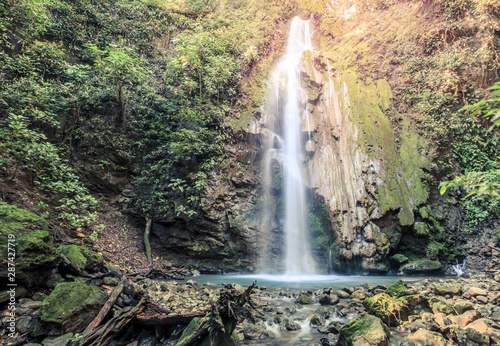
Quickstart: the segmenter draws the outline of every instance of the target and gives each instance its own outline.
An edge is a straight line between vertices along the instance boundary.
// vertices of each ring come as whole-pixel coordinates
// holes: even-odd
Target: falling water
[[[315,273],[315,266],[311,252],[305,210],[305,194],[304,173],[302,153],[303,149],[301,125],[301,117],[304,111],[300,106],[299,97],[303,96],[304,92],[300,87],[300,66],[303,53],[308,50],[312,50],[309,20],[304,21],[297,17],[292,20],[285,54],[276,69],[273,80],[274,98],[274,109],[266,126],[272,130],[268,136],[268,151],[266,155],[269,160],[273,158],[280,163],[283,174],[283,187],[285,211],[284,229],[285,241],[285,268],[286,274],[297,275],[295,274]],[[270,180],[269,168],[266,168],[266,174]],[[265,166],[270,167],[270,160]]]

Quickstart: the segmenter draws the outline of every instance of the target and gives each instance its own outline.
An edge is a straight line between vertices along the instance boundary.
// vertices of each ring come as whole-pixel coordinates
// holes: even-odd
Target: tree
[[[106,81],[110,83],[115,93],[115,96],[119,106],[119,112],[117,116],[121,125],[125,123],[128,103],[133,87],[138,85],[145,79],[147,72],[140,62],[136,53],[129,48],[125,47],[120,47],[114,44],[109,44],[109,49],[101,50],[94,44],[85,45],[94,58],[94,62],[102,74],[101,77]]]

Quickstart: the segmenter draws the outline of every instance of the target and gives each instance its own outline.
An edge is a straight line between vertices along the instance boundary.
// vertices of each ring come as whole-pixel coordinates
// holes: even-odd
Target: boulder
[[[325,323],[325,318],[321,317],[323,316],[318,315],[314,314],[316,315],[312,315],[310,319],[309,325],[314,326],[323,326]]]
[[[387,327],[380,318],[366,313],[364,313],[359,315],[340,329],[339,338],[339,342],[338,344],[342,346],[360,345],[386,346],[389,345],[389,332]]]
[[[415,274],[436,274],[441,272],[442,266],[440,262],[436,260],[434,261],[426,259],[422,260],[414,261],[410,262],[401,267],[402,274],[414,275]]]
[[[243,327],[243,332],[244,338],[248,340],[265,339],[271,337],[272,335],[266,328],[260,325],[249,324],[249,325],[244,328]]]
[[[459,284],[455,284],[453,285],[449,284],[447,285],[436,285],[434,286],[434,290],[435,294],[440,295],[448,295],[446,294],[455,295],[460,295],[462,292],[462,286]]]
[[[42,346],[65,346],[69,344],[73,337],[73,333],[68,333],[58,336],[54,336],[45,338],[42,342]]]
[[[483,336],[485,340],[486,339],[491,340],[491,344],[496,345],[500,345],[500,326],[491,320],[483,318],[481,318],[472,322],[466,326],[467,337],[472,340],[471,336],[479,334]]]
[[[59,335],[70,332],[76,333],[82,331],[93,319],[97,314],[106,300],[107,296],[97,287],[88,285],[82,282],[76,282],[59,283],[53,291],[43,302],[35,317],[31,330],[33,336],[37,336],[46,335],[50,336]]]
[[[96,272],[102,270],[104,263],[102,256],[93,251],[81,246],[72,244],[68,245],[60,246],[57,250],[58,252],[63,254],[72,264],[81,270],[85,270],[91,272]]]
[[[340,291],[336,291],[336,295],[340,298],[342,299],[346,299],[350,298],[350,293],[346,292],[348,291],[342,290],[338,290]]]
[[[472,310],[474,309],[473,305],[468,302],[464,300],[461,301],[457,302],[456,302],[454,306],[454,308],[457,312],[457,313],[461,314],[467,311]]]
[[[308,304],[312,304],[312,297],[310,295],[306,294],[301,294],[295,301],[296,303],[304,305]]]
[[[456,316],[450,316],[449,319],[454,323],[458,325],[462,328],[466,327],[468,324],[480,318],[481,316],[480,312],[476,310],[469,310],[460,315]]]
[[[451,305],[445,301],[440,299],[435,298],[431,298],[433,299],[430,299],[430,305],[434,313],[443,313],[447,315],[451,314],[455,315],[455,311]]]
[[[468,291],[466,292],[472,297],[483,296],[487,296],[488,292],[484,289],[477,287],[470,287]]]
[[[366,298],[364,302],[364,305],[367,311],[382,319],[383,322],[389,325],[395,326],[399,325],[402,321],[407,321],[413,310],[413,307],[421,301],[421,297],[417,295],[413,296],[407,296],[399,298],[392,297],[385,293],[381,293],[372,297]]]
[[[334,305],[338,303],[339,302],[339,298],[337,295],[333,294],[322,294],[319,299],[319,303],[322,305]]]
[[[10,248],[15,250],[16,268],[16,273],[15,280],[17,285],[24,285],[27,287],[44,286],[58,260],[58,256],[54,250],[52,244],[52,238],[47,230],[48,226],[47,221],[27,210],[18,208],[0,201],[0,232],[1,238],[5,240],[0,245],[0,254],[3,260],[8,258],[8,239],[13,241],[9,243],[15,246]],[[8,266],[7,261],[0,261],[0,282],[7,283],[8,275]]]
[[[386,293],[392,296],[399,297],[409,295],[413,295],[417,293],[413,290],[408,290],[407,283],[402,280],[398,280],[386,289]]]
[[[411,335],[407,338],[412,341],[415,341],[424,345],[442,346],[446,346],[449,344],[448,343],[444,337],[440,333],[431,331],[424,329],[420,329]]]

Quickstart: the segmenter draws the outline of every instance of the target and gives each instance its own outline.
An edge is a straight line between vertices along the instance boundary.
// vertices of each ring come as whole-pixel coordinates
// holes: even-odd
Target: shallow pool
[[[408,282],[415,282],[426,278],[427,277],[389,276],[333,275],[298,275],[256,274],[251,274],[247,275],[214,275],[193,277],[192,279],[200,284],[209,283],[220,285],[223,283],[236,283],[243,286],[247,286],[257,279],[257,286],[265,286],[269,289],[274,289],[278,288],[285,289],[308,289],[313,290],[328,287],[335,289],[358,286],[365,284],[379,285],[379,284],[388,286],[398,280],[402,279]]]

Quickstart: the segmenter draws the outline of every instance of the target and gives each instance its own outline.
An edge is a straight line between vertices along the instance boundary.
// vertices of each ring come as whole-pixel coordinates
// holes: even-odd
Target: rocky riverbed
[[[264,345],[423,345],[500,345],[500,275],[480,274],[468,278],[426,279],[409,284],[400,280],[389,286],[365,284],[336,290],[328,287],[318,290],[308,290],[268,289],[258,286],[252,290],[252,298],[256,304],[255,323],[246,320],[239,323],[233,334],[233,340],[241,344]],[[16,318],[17,338],[6,339],[10,312],[5,305],[2,315],[2,338],[13,345],[19,344],[68,345],[76,344],[83,330],[98,313],[118,280],[108,280],[78,281],[59,283],[51,294],[31,293],[16,302]],[[244,292],[244,287],[228,284],[221,288],[208,283],[201,285],[192,279],[185,282],[171,281],[160,281],[137,277],[131,285],[133,291],[140,292],[165,316],[182,316],[209,311],[215,298],[227,289]],[[139,323],[141,319],[136,317],[117,335],[110,339],[109,345],[144,345],[153,346],[178,344],[187,328],[188,320],[173,324],[152,326]],[[119,304],[111,314],[121,309]],[[75,291],[79,299],[75,302]]]

